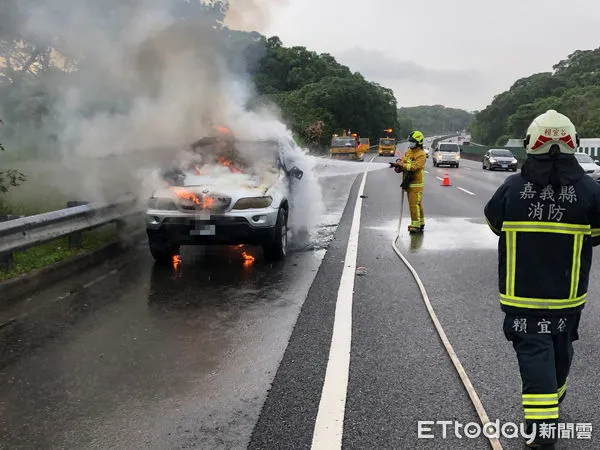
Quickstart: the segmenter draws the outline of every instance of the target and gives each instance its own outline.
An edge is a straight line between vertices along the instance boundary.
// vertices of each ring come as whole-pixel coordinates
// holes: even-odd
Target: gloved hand
[[[396,173],[401,173],[403,168],[403,159],[398,159],[394,162],[389,162],[391,168],[395,168],[394,169]]]

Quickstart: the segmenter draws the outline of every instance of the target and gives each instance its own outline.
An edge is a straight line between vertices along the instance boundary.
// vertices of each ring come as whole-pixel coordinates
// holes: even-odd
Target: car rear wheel
[[[153,257],[157,263],[164,264],[170,264],[172,261],[174,256],[178,255],[180,250],[180,246],[178,245],[170,244],[164,241],[157,238],[149,238],[149,245],[150,251]]]
[[[288,217],[286,209],[280,208],[277,219],[275,231],[272,242],[263,245],[263,251],[265,260],[270,261],[278,261],[283,259],[287,256],[288,246],[288,230],[287,221]]]

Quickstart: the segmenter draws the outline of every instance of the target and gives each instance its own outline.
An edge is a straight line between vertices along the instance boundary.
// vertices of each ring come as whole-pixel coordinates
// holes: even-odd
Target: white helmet
[[[536,155],[549,153],[551,147],[556,144],[559,148],[561,153],[574,154],[579,146],[579,139],[577,135],[575,127],[568,117],[553,110],[549,110],[534,119],[528,128],[526,137],[524,141],[524,146],[528,154]]]

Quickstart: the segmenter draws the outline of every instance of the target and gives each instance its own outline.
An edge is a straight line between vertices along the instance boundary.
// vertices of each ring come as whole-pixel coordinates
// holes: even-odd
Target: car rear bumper
[[[498,162],[491,164],[490,162],[489,167],[492,169],[514,170],[518,168],[518,163],[503,163]]]

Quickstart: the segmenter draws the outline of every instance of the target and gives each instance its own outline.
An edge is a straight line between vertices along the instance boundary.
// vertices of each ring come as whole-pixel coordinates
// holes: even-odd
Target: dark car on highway
[[[504,149],[490,149],[484,156],[482,166],[483,170],[493,170],[497,169],[508,170],[516,171],[518,166],[518,161],[510,150]]]

